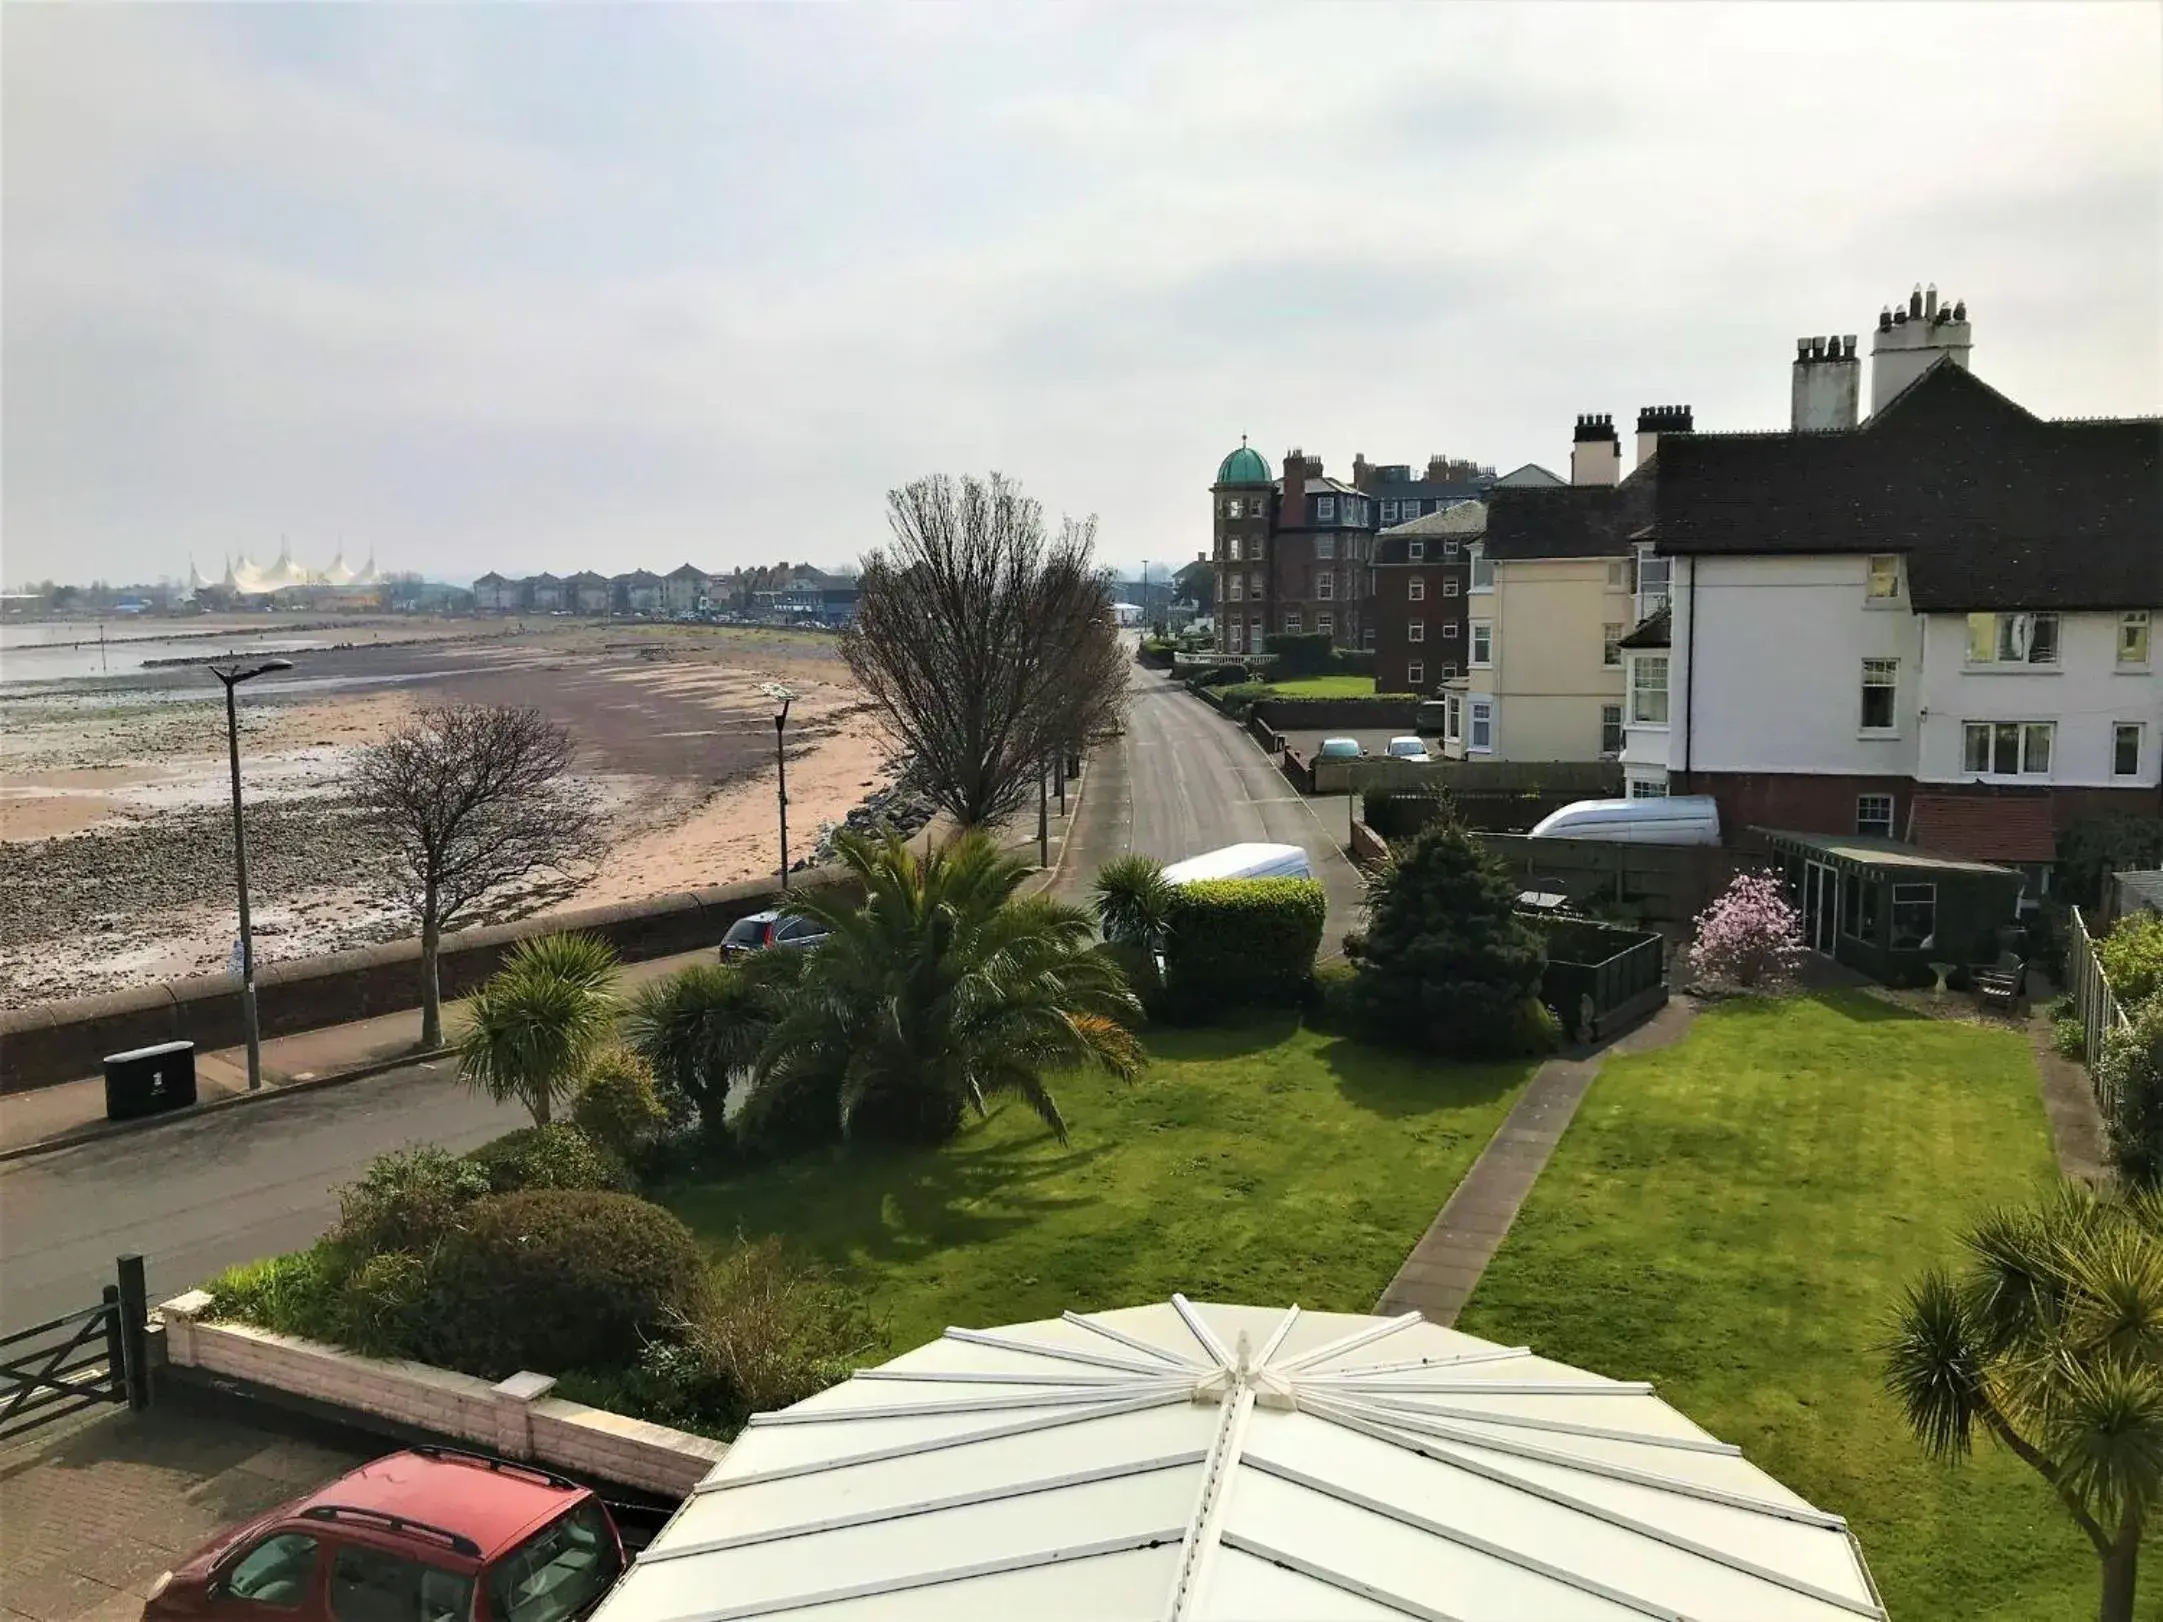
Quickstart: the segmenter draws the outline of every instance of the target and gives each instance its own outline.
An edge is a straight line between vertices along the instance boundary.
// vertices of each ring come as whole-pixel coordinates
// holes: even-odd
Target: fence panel
[[[2107,1034],[2131,1023],[2120,1008],[2104,974],[2080,908],[2071,908],[2064,978],[2068,993],[2073,999],[2083,1026],[2083,1052],[2099,1105],[2107,1120],[2114,1115],[2117,1100],[2108,1094],[2106,1084],[2097,1073],[2097,1063]]]

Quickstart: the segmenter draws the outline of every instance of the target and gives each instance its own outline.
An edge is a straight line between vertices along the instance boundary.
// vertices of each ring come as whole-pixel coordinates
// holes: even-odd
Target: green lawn
[[[1071,1138],[1062,1149],[1025,1110],[1007,1105],[935,1153],[844,1153],[765,1168],[721,1182],[672,1187],[659,1197],[710,1241],[776,1232],[846,1269],[888,1317],[893,1352],[935,1337],[949,1324],[986,1326],[1165,1299],[1176,1289],[1198,1298],[1366,1312],[1499,1124],[1532,1066],[1449,1066],[1397,1057],[1281,1021],[1233,1030],[1149,1033],[1154,1060],[1135,1084],[1075,1076],[1056,1086]]]
[[[1270,683],[1271,696],[1291,698],[1371,697],[1376,695],[1376,680],[1371,676],[1340,674],[1311,676]]]
[[[1878,1388],[1876,1351],[1903,1286],[1930,1260],[1951,1256],[1958,1227],[1988,1202],[2019,1199],[2056,1176],[2031,1053],[2020,1036],[1910,1016],[1862,995],[1713,1008],[1677,1048],[1608,1061],[1464,1314],[1460,1327],[1619,1377],[1653,1379],[1666,1399],[1818,1505],[1848,1516],[1894,1618],[1958,1616],[2032,1622],[2094,1615],[2098,1572],[2091,1552],[2036,1476],[1985,1442],[1966,1466],[1945,1469],[1927,1462]],[[2144,1616],[2163,1585],[2151,1564]]]

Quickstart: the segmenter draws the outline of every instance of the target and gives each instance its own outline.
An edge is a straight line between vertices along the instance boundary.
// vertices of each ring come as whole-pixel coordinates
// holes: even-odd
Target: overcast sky
[[[334,549],[435,575],[851,559],[884,536],[884,492],[926,471],[1006,471],[1057,513],[1098,513],[1111,558],[1189,561],[1208,541],[1207,483],[1243,432],[1274,462],[1295,443],[1347,476],[1352,458],[1420,462],[1434,452],[1565,469],[1574,414],[1689,401],[1701,429],[1784,427],[1795,337],[1870,330],[1879,307],[1924,280],[1970,304],[1977,373],[2044,415],[2155,413],[2163,397],[2163,6],[1964,5],[648,6],[6,8],[4,47],[4,578],[214,574],[229,549],[323,563]]]

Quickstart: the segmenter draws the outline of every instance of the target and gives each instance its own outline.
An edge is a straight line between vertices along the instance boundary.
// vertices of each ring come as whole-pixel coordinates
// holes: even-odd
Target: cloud
[[[1685,398],[1708,426],[1776,426],[1796,333],[1859,330],[1918,278],[1961,292],[1977,315],[1977,369],[2030,405],[2056,413],[2156,410],[2163,133],[2159,13],[2111,6],[1268,7],[26,8],[10,14],[1,103],[5,575],[157,576],[229,547],[361,548],[441,574],[848,555],[880,540],[883,491],[923,471],[1004,468],[1056,511],[1099,512],[1116,555],[1188,556],[1206,535],[1203,485],[1241,431],[1263,446],[1406,461],[1442,449],[1502,465],[1562,459],[1573,414]]]

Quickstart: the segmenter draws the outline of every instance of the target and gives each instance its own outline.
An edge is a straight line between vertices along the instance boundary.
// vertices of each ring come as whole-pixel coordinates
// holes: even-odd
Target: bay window
[[[1494,588],[1494,562],[1485,555],[1484,544],[1474,543],[1469,547],[1470,590],[1475,593],[1491,592]]]
[[[1668,725],[1668,657],[1663,655],[1641,655],[1632,659],[1630,666],[1630,718],[1633,723],[1662,726]]]
[[[1488,752],[1493,748],[1493,703],[1491,699],[1476,697],[1469,700],[1469,734],[1467,745],[1469,750]]]
[[[1471,621],[1470,626],[1471,652],[1470,663],[1475,668],[1490,666],[1492,662],[1492,624],[1488,621]]]

